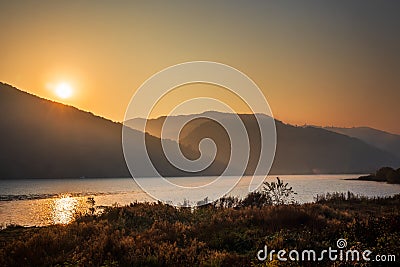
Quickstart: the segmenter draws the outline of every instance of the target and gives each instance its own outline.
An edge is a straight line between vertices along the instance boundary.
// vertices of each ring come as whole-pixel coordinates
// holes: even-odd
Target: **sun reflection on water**
[[[62,195],[60,198],[54,199],[52,214],[52,219],[54,224],[67,224],[73,220],[75,215],[78,203],[78,200],[68,195]]]

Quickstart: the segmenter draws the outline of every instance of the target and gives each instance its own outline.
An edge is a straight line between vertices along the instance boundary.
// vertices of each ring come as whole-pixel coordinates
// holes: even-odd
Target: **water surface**
[[[90,205],[87,201],[88,197],[93,197],[97,206],[126,205],[132,202],[156,201],[140,189],[133,179],[127,178],[115,178],[111,179],[41,179],[19,180],[0,180],[0,226],[11,224],[17,224],[26,226],[45,225],[70,222],[74,218],[75,214],[88,212]],[[396,185],[369,181],[344,180],[344,179],[358,177],[359,175],[285,175],[279,177],[290,185],[297,194],[294,199],[300,203],[312,202],[316,196],[329,192],[345,192],[350,191],[356,194],[372,197],[377,196],[388,196],[400,193],[400,185]],[[168,179],[172,182],[181,185],[191,186],[196,185],[203,185],[212,181],[216,177],[179,177]],[[228,194],[241,197],[246,196],[251,177],[244,177],[241,182]],[[171,200],[184,202],[185,198],[180,193],[179,188],[173,192],[164,192],[171,195]],[[154,187],[162,190],[157,183],[157,179],[148,178],[151,184],[154,180]],[[266,181],[274,181],[276,176],[267,176]]]

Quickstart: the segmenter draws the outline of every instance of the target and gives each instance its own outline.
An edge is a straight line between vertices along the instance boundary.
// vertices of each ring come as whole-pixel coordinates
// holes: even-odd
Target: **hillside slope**
[[[0,83],[0,179],[29,178],[68,178],[91,177],[130,177],[122,152],[122,124],[105,119],[69,106],[43,99],[17,89],[9,85]],[[146,135],[146,144],[151,159],[157,170],[164,176],[185,176],[190,174],[178,170],[168,162],[163,153],[160,139],[150,135]],[[209,175],[220,172],[221,168],[215,163],[198,175]],[[133,130],[129,130],[134,142],[141,140],[140,132]],[[184,153],[190,158],[195,158],[197,153],[183,146]],[[141,172],[139,162],[136,174],[148,177],[147,173]],[[168,141],[166,145],[172,145],[172,141]],[[136,149],[134,144],[132,150]]]
[[[276,121],[277,135],[277,150],[271,173],[276,174],[299,174],[322,173],[369,173],[382,166],[397,166],[400,161],[394,156],[386,151],[370,145],[358,139],[316,127],[297,127]],[[195,119],[183,128],[180,137],[180,143],[198,150],[199,142],[204,138],[210,138],[214,140],[218,148],[217,159],[226,165],[230,156],[230,145],[228,136],[224,130],[218,123],[205,119]],[[250,158],[246,173],[252,174],[256,166],[259,153],[260,140],[258,127],[254,115],[240,114],[249,134],[251,147]],[[160,136],[160,128],[166,117],[149,120],[147,131],[156,136]],[[227,122],[233,119],[232,114],[219,113],[213,115]],[[185,116],[172,117],[172,125],[174,121],[184,120]],[[260,115],[260,119],[267,119],[267,116]],[[144,123],[139,118],[135,123]],[[194,115],[186,115],[191,119]],[[173,136],[166,132],[167,136]]]
[[[338,128],[340,127],[325,127],[325,129],[334,132],[343,134],[348,136],[357,138],[367,143],[380,149],[391,153],[400,159],[400,135],[398,135],[379,130],[368,127]]]
[[[29,178],[68,178],[91,177],[130,177],[123,155],[121,134],[123,125],[68,106],[37,97],[0,82],[0,179]],[[396,167],[400,161],[391,154],[357,139],[320,128],[308,127],[296,127],[276,121],[278,142],[275,160],[272,169],[273,174],[330,173],[369,173],[382,166],[391,166]],[[217,146],[217,158],[207,169],[197,173],[190,173],[179,170],[167,160],[161,146],[160,131],[164,117],[150,121],[151,131],[146,136],[146,143],[149,155],[158,172],[165,176],[217,175],[223,172],[230,155],[230,145],[228,137],[221,126],[207,119],[194,120],[182,129],[179,146],[186,157],[196,159],[201,155],[197,147],[203,138],[208,137],[214,140]],[[250,160],[246,173],[253,174],[258,159],[260,142],[258,127],[254,115],[240,115],[250,135]],[[131,148],[137,157],[136,170],[135,174],[145,177],[150,175],[141,169],[140,153],[136,151],[135,141],[140,142],[142,134],[136,130],[128,129],[133,141]],[[224,113],[217,113],[212,115],[229,122],[234,116]],[[177,146],[174,140],[167,140],[166,146]],[[172,121],[186,119],[185,116],[171,117]],[[168,138],[173,137],[172,133],[167,133]],[[133,122],[144,123],[140,119]]]

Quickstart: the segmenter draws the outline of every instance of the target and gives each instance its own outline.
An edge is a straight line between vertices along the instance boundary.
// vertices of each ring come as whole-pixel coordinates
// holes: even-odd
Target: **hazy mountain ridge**
[[[391,153],[395,156],[400,159],[400,135],[394,134],[368,127],[354,127],[350,128],[332,127],[324,127],[324,129],[338,133],[340,133],[348,136],[357,138],[373,146],[383,150]]]
[[[80,110],[75,108],[41,98],[22,91],[9,85],[0,83],[0,145],[1,149],[0,158],[0,179],[27,178],[68,178],[91,177],[130,177],[122,152],[122,124],[111,121]],[[185,176],[189,173],[178,170],[168,162],[163,153],[160,139],[146,133],[146,142],[151,160],[162,175],[167,176]],[[216,163],[198,175],[209,175],[220,170]],[[188,148],[181,146],[185,154],[193,159],[197,154]],[[130,133],[135,140],[140,140],[142,133],[130,129]],[[138,169],[136,173],[147,176]],[[171,141],[166,141],[167,145],[171,145]],[[217,171],[212,169],[217,167]]]
[[[37,97],[6,84],[0,83],[0,179],[27,178],[67,178],[90,177],[130,177],[122,152],[122,124],[108,120],[76,108]],[[325,173],[370,172],[382,166],[397,166],[399,162],[395,157],[388,153],[354,138],[323,129],[311,127],[296,127],[276,121],[278,140],[275,162],[272,169],[273,173],[291,174],[302,173]],[[182,129],[179,146],[186,157],[194,160],[200,156],[197,144],[205,137],[209,137],[216,141],[218,150],[216,160],[205,170],[195,174],[182,171],[170,164],[163,153],[159,132],[165,117],[149,121],[151,135],[146,133],[146,142],[151,160],[161,174],[167,176],[218,175],[223,171],[229,158],[229,140],[221,127],[206,119],[197,119],[188,124]],[[251,174],[255,168],[259,152],[258,128],[254,116],[272,119],[264,115],[240,114],[250,136],[250,161],[246,173]],[[205,115],[213,115],[224,121],[228,121],[234,118],[232,114],[210,112]],[[197,117],[197,114],[170,117],[172,124],[179,124],[177,120]],[[129,128],[129,132],[135,139],[140,140],[142,133]],[[128,122],[129,126],[134,128],[135,122],[144,123],[144,119],[136,119]],[[174,141],[166,140],[166,146],[174,146]],[[145,172],[141,174],[139,161],[138,175],[147,176]],[[167,132],[166,137],[172,139],[173,135]]]
[[[274,163],[271,170],[271,174],[293,174],[326,173],[362,173],[371,172],[382,166],[397,166],[400,160],[388,152],[370,145],[357,138],[350,137],[344,134],[337,133],[318,127],[297,127],[276,120],[277,138],[277,149]],[[179,142],[198,150],[199,141],[207,137],[214,140],[218,148],[217,159],[226,165],[230,155],[230,143],[225,131],[217,123],[200,119],[194,119],[182,129]],[[249,114],[239,115],[243,121],[249,134],[251,155],[249,164],[246,171],[247,175],[253,173],[257,163],[260,142],[258,126],[254,116]],[[160,128],[166,117],[149,120],[147,131],[156,136],[160,136]],[[233,114],[214,112],[216,117],[223,121],[234,119]],[[181,115],[176,120],[184,120],[186,116],[190,119],[196,117],[192,115]],[[269,118],[264,115],[257,114],[259,119]],[[175,118],[171,118],[173,126]],[[170,137],[167,130],[166,135]]]

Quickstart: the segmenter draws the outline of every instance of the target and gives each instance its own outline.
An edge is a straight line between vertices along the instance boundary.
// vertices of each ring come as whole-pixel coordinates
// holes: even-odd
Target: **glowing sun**
[[[73,92],[73,90],[71,86],[67,83],[59,83],[55,88],[55,92],[57,95],[58,96],[63,99],[66,99],[72,96]]]

